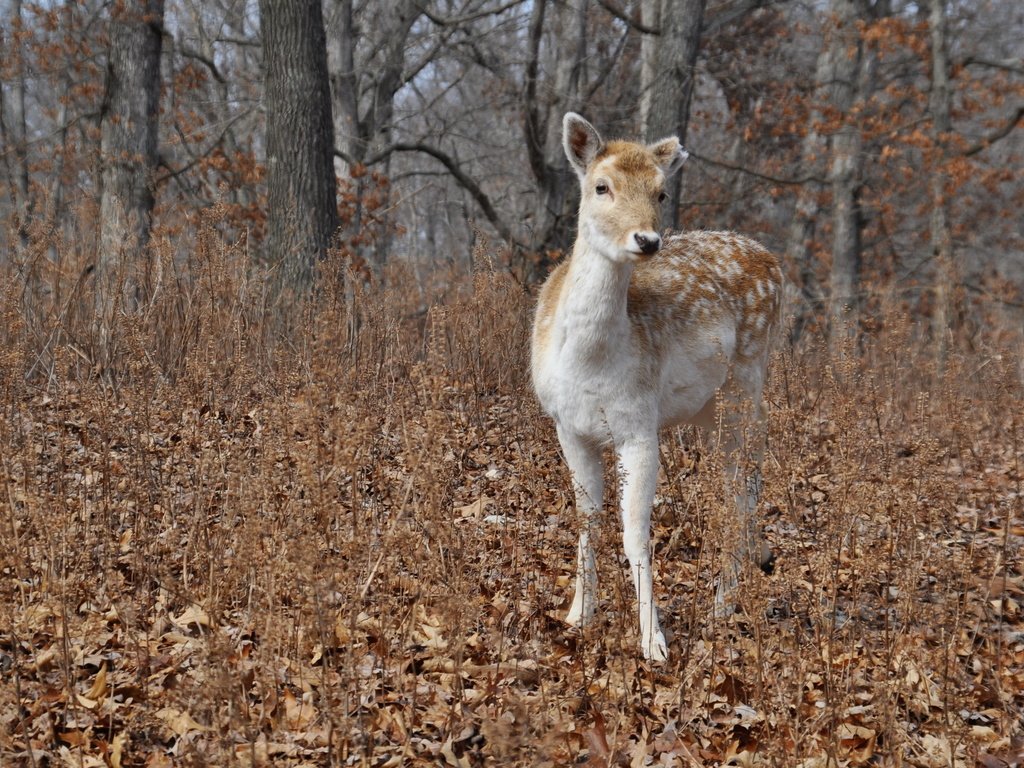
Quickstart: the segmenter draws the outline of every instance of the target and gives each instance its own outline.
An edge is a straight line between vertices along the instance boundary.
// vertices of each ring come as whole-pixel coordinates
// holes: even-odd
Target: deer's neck
[[[599,354],[611,345],[619,345],[629,330],[627,311],[627,295],[634,264],[613,261],[600,253],[581,236],[577,239],[569,265],[560,310],[560,324],[566,334],[566,342],[575,348],[576,353],[584,357]]]

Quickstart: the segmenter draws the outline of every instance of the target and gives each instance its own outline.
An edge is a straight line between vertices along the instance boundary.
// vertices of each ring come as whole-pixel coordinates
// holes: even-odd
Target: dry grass
[[[158,241],[154,269],[132,277],[154,297],[110,328],[97,329],[79,247],[46,241],[4,277],[0,417],[0,763],[7,765],[540,765],[1001,766],[1024,761],[1024,563],[1022,367],[1019,348],[972,352],[952,359],[943,377],[936,377],[911,328],[886,317],[885,331],[834,367],[817,348],[786,350],[775,360],[763,520],[779,557],[775,575],[748,574],[741,589],[742,614],[716,623],[710,611],[719,540],[728,523],[716,461],[686,429],[664,435],[662,482],[655,516],[656,586],[670,638],[671,661],[653,668],[638,660],[632,589],[621,561],[617,520],[609,502],[602,547],[599,621],[580,636],[559,623],[571,596],[575,522],[568,480],[553,433],[528,390],[526,355],[531,300],[512,280],[487,268],[484,246],[473,277],[445,276],[442,300],[397,269],[377,288],[348,290],[336,274],[317,297],[296,304],[266,292],[267,275],[249,267],[245,245],[222,242],[213,213],[185,255]],[[115,341],[108,366],[95,367],[100,329]]]

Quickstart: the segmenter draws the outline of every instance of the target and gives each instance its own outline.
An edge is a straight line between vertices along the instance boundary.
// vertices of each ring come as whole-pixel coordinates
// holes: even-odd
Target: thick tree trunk
[[[580,85],[584,82],[583,69],[587,53],[587,1],[573,0],[555,8],[558,34],[557,53],[552,90],[556,97],[544,118],[547,130],[543,153],[546,175],[541,186],[536,215],[538,238],[542,248],[565,253],[571,248],[574,237],[574,195],[575,181],[569,172],[562,144],[562,116],[567,111],[580,111],[586,109]]]
[[[802,305],[797,310],[793,333],[794,339],[798,338],[811,316],[823,309],[823,293],[816,274],[813,248],[816,223],[820,208],[821,184],[817,181],[806,181],[800,188],[787,235],[785,263],[796,266],[799,274]],[[806,133],[802,141],[799,177],[822,177],[828,152],[827,138],[818,130],[823,121],[825,96],[834,78],[834,62],[842,52],[842,44],[834,29],[828,29],[816,64],[815,87]]]
[[[585,79],[583,68],[587,53],[587,3],[583,0],[569,0],[561,4],[540,0],[533,5],[528,26],[527,53],[522,96],[524,137],[530,168],[537,191],[537,200],[529,232],[527,252],[532,251],[537,257],[522,265],[525,280],[532,282],[542,279],[552,262],[550,254],[569,251],[574,235],[574,203],[572,174],[568,172],[561,140],[562,117],[566,111],[586,110],[582,91]],[[546,84],[541,82],[544,41],[553,37],[555,56],[552,79]]]
[[[160,69],[164,6],[163,0],[141,0],[137,3],[116,3],[111,10],[107,86],[101,118],[99,242],[95,278],[95,299],[97,344],[95,362],[103,375],[109,377],[117,356],[117,319],[119,312],[134,312],[141,298],[143,265],[142,260],[150,236],[152,211],[154,204],[154,174],[158,158],[157,151],[161,78]]]
[[[701,29],[706,0],[663,0],[661,11],[661,34],[656,45],[649,47],[655,59],[653,85],[647,122],[646,139],[652,141],[676,134],[685,145],[691,101],[695,82],[695,67],[699,50]],[[667,197],[663,209],[663,223],[674,228],[678,226],[682,174],[677,174],[668,182]]]
[[[640,134],[647,138],[650,134],[649,128],[651,111],[654,97],[657,72],[656,61],[659,37],[651,34],[643,34],[641,41],[640,84]],[[660,27],[661,21],[661,0],[641,0],[641,22],[648,28],[656,29]]]
[[[934,279],[935,305],[932,328],[937,363],[941,370],[945,364],[948,340],[953,318],[954,293],[956,281],[951,239],[948,221],[946,191],[946,175],[944,171],[947,138],[951,128],[950,110],[951,96],[947,47],[945,1],[941,0],[929,0],[929,25],[931,49],[931,88],[929,105],[932,121],[932,138],[936,155],[929,182],[931,203],[930,224],[930,243],[935,264]]]
[[[267,113],[268,256],[279,265],[285,284],[300,292],[308,290],[312,283],[317,260],[325,256],[338,227],[336,181],[333,164],[333,131],[324,28],[320,0],[259,0],[265,70],[265,102]]]
[[[10,151],[5,158],[8,168],[8,177],[12,182],[10,186],[16,217],[19,240],[22,246],[26,245],[28,240],[27,226],[32,213],[33,203],[30,194],[26,111],[25,107],[26,87],[26,73],[24,63],[24,48],[20,37],[23,29],[22,0],[15,0],[11,13],[13,21],[9,40],[5,40],[5,30],[0,29],[0,44],[9,47],[11,64],[11,86],[0,91],[0,127],[2,131],[0,138]]]
[[[844,121],[832,138],[832,156],[828,179],[832,194],[832,226],[833,230],[830,308],[830,339],[833,350],[840,349],[845,339],[853,332],[857,317],[860,265],[860,232],[857,188],[859,184],[862,140],[860,129],[856,121],[849,117],[857,95],[862,52],[855,3],[850,0],[834,0],[832,6],[836,19],[836,57],[834,61],[831,100],[831,107]]]
[[[120,269],[126,259],[137,259],[148,243],[154,202],[153,176],[157,161],[160,90],[160,60],[162,43],[164,0],[144,0],[135,4],[116,4],[112,12],[107,92],[101,123],[101,176],[99,272],[102,278]]]

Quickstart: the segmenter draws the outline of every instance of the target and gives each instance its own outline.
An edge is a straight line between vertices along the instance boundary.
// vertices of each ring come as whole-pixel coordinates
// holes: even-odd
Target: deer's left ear
[[[683,149],[678,137],[670,137],[648,145],[648,149],[651,151],[666,177],[670,176],[677,171],[690,155]]]

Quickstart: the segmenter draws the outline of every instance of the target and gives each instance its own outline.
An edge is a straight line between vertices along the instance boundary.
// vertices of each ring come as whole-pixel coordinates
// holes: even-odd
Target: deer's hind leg
[[[732,597],[745,563],[749,561],[769,573],[775,557],[763,537],[757,510],[763,486],[762,465],[766,441],[766,423],[762,398],[764,375],[763,366],[744,368],[738,367],[723,386],[717,403],[709,403],[700,420],[722,451],[727,498],[732,498],[736,514],[735,526],[726,533],[721,575],[716,592],[715,611],[717,615],[728,615],[734,608]]]

